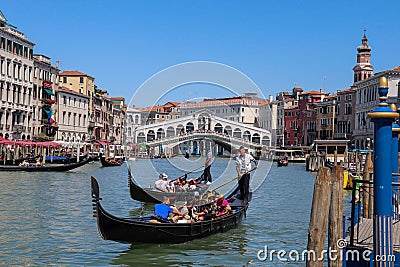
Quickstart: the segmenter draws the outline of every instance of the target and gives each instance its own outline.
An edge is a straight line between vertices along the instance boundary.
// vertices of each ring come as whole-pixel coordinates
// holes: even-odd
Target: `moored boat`
[[[90,161],[90,157],[86,157],[85,159],[81,161],[76,163],[64,164],[55,164],[43,165],[35,166],[37,165],[22,166],[4,165],[0,165],[0,171],[15,171],[36,172],[63,172],[71,170],[79,167],[84,165]]]
[[[100,234],[103,239],[126,243],[144,242],[145,243],[180,243],[212,235],[220,232],[224,232],[236,227],[242,220],[249,204],[235,198],[230,204],[232,209],[231,213],[217,217],[213,219],[189,223],[166,223],[154,222],[152,217],[134,218],[122,218],[114,216],[107,212],[102,206],[100,202],[99,186],[95,178],[91,177],[92,197],[94,217],[96,217],[98,229]],[[233,194],[228,197],[235,197]]]
[[[278,167],[281,167],[288,166],[288,160],[286,159],[278,159],[277,164]]]
[[[114,159],[116,160],[112,159],[113,160],[107,159],[103,156],[101,158],[100,156],[100,161],[102,166],[105,167],[110,167],[121,166],[123,162],[122,159]]]

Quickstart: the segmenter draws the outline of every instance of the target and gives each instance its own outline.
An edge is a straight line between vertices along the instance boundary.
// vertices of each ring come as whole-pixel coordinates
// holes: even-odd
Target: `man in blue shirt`
[[[171,222],[168,220],[170,212],[176,216],[173,216],[172,220],[173,222],[177,222],[179,218],[179,216],[183,216],[187,213],[179,212],[176,207],[171,207],[169,198],[165,197],[164,196],[164,200],[162,203],[154,205],[154,217],[158,220],[165,223]]]

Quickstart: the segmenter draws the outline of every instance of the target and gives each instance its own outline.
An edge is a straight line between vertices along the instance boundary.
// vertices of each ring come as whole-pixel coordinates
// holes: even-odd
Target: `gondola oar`
[[[179,179],[183,177],[188,174],[192,173],[204,167],[205,166],[200,166],[202,167],[199,167],[182,175],[176,178],[171,180],[172,181],[178,180]]]
[[[231,182],[236,180],[240,178],[242,178],[240,177],[251,172],[255,170],[255,168],[256,170],[258,166],[253,167],[251,170],[250,170],[242,174],[241,176],[239,175],[231,179],[216,187],[212,189],[212,191],[216,191],[215,190],[220,188]]]

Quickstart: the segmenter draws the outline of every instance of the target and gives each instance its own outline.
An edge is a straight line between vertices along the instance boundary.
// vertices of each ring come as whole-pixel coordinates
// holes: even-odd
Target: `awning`
[[[48,94],[52,96],[54,96],[54,92],[52,90],[44,88],[44,89],[46,92]]]

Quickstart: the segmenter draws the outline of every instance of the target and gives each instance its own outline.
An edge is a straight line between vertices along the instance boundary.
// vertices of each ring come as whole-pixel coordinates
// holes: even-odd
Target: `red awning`
[[[98,144],[102,146],[108,145],[111,143],[97,140],[93,143],[96,144]]]

